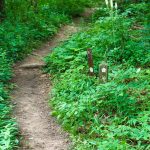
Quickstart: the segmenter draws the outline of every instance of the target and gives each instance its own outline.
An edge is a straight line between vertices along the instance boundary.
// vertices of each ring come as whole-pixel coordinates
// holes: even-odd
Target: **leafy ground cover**
[[[11,78],[12,74],[12,64],[17,61],[20,60],[28,54],[35,48],[39,46],[42,42],[48,39],[54,35],[57,31],[59,27],[65,23],[69,22],[72,16],[78,15],[83,12],[85,6],[91,5],[88,1],[82,0],[77,1],[75,0],[69,0],[66,4],[66,2],[60,0],[30,1],[24,1],[26,0],[19,1],[5,0],[4,5],[3,14],[0,14],[4,18],[0,25],[0,150],[9,150],[15,148],[18,143],[17,136],[18,132],[17,131],[17,126],[15,120],[11,119],[10,115],[12,108],[9,101],[10,99],[9,94],[11,87],[9,82]]]
[[[90,150],[94,149],[105,150],[146,150],[150,149],[150,99],[149,95],[150,89],[149,79],[150,73],[149,67],[150,57],[150,25],[148,21],[150,18],[149,7],[149,3],[139,2],[140,3],[129,4],[125,4],[117,10],[113,10],[107,7],[100,8],[93,17],[93,21],[88,30],[75,34],[72,38],[53,50],[53,53],[46,57],[45,61],[47,64],[46,71],[52,74],[53,83],[52,98],[49,103],[53,108],[53,115],[56,116],[62,125],[70,134],[74,142],[74,149],[81,150]],[[103,61],[107,62],[109,67],[109,82],[101,85],[98,78],[98,66]],[[87,48],[91,48],[93,52],[95,77],[88,76],[87,52]]]

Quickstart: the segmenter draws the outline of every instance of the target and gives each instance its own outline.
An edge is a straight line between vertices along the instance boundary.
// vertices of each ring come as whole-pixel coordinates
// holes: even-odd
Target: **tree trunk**
[[[0,0],[0,12],[3,12],[4,7],[3,9],[4,5],[4,0]]]
[[[1,20],[4,16],[4,0],[0,0],[0,18]]]

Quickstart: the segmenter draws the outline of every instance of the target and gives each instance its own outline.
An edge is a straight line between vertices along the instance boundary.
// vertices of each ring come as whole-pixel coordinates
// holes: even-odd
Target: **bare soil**
[[[51,111],[48,105],[48,100],[51,98],[48,96],[51,89],[51,85],[49,80],[49,76],[43,73],[41,69],[44,65],[43,59],[46,55],[50,53],[52,49],[63,41],[69,38],[69,36],[78,31],[80,19],[76,19],[74,24],[63,26],[55,37],[35,51],[25,59],[21,62],[17,63],[14,67],[14,75],[13,82],[17,85],[15,89],[12,94],[12,101],[15,106],[14,111],[14,115],[17,120],[20,129],[20,133],[23,137],[21,143],[20,150],[65,150],[69,149],[70,145],[69,139],[67,133],[64,132],[51,115]]]

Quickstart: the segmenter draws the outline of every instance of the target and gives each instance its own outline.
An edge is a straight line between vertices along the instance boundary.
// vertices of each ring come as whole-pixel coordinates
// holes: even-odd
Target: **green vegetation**
[[[10,113],[11,107],[9,107],[8,98],[9,100],[8,91],[8,86],[6,86],[6,82],[10,79],[11,75],[11,70],[5,55],[5,53],[2,53],[0,50],[0,150],[11,149],[13,146],[14,148],[14,143],[17,144],[18,142],[16,138],[15,137],[17,134],[16,124],[14,120],[10,118]]]
[[[0,150],[10,150],[17,147],[18,142],[17,137],[17,128],[15,120],[11,119],[10,115],[11,111],[11,108],[9,100],[9,94],[11,87],[9,82],[11,78],[12,74],[12,64],[17,61],[20,60],[28,54],[35,48],[39,46],[42,42],[53,36],[57,31],[59,27],[65,23],[69,22],[72,16],[78,15],[83,12],[84,8],[85,7],[90,5],[87,0],[70,0],[66,1],[58,0],[37,0],[39,1],[32,0],[28,1],[24,0],[14,0],[16,1],[8,0],[2,0],[0,3]]]
[[[90,25],[88,30],[78,33],[58,47],[54,49],[53,53],[47,56],[45,60],[47,64],[46,71],[53,75],[53,82],[52,99],[50,100],[50,104],[53,108],[53,115],[56,116],[63,126],[65,130],[69,131],[74,143],[74,149],[81,150],[129,150],[150,150],[150,83],[150,72],[149,68],[150,56],[150,26],[149,22],[150,18],[150,11],[149,13],[150,4],[145,2],[127,3],[119,3],[121,6],[117,10],[104,6],[97,11],[93,16],[93,23]],[[107,62],[109,67],[109,82],[102,84],[99,83],[98,74],[98,65],[103,61]],[[94,61],[94,69],[96,76],[92,77],[88,76],[87,51],[88,47],[92,49]]]

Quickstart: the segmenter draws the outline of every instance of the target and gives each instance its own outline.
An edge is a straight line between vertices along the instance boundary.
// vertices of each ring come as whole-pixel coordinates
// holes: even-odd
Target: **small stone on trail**
[[[25,64],[20,66],[20,68],[28,69],[41,68],[45,66],[45,63],[34,63],[30,64]]]
[[[44,74],[40,76],[42,77],[40,78],[43,78],[48,77],[46,76],[48,75]]]

